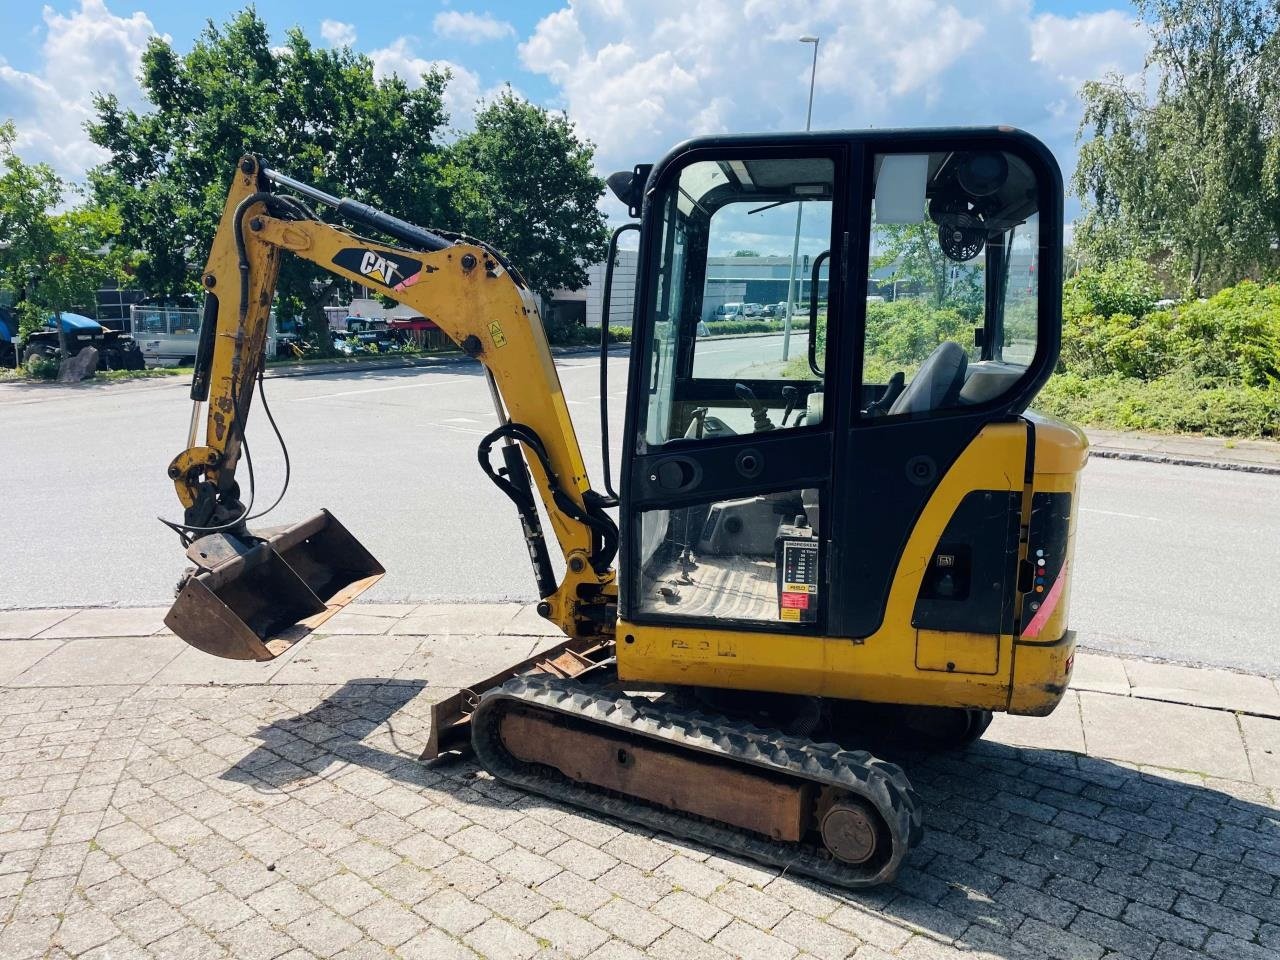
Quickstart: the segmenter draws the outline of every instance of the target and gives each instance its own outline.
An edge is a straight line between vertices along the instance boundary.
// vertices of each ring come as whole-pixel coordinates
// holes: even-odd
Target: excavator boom
[[[240,161],[202,280],[206,296],[192,391],[193,410],[187,446],[168,468],[186,515],[178,528],[196,569],[186,577],[166,622],[174,632],[196,647],[227,658],[267,660],[279,654],[379,579],[384,569],[328,511],[286,529],[252,532],[253,498],[242,499],[236,471],[248,452],[244,434],[255,387],[260,385],[268,321],[282,255],[298,256],[335,275],[381,292],[431,318],[458,346],[484,366],[500,423],[482,445],[481,464],[518,508],[545,614],[569,635],[598,637],[611,631],[617,529],[602,507],[609,501],[592,491],[534,298],[518,273],[494,249],[461,237],[446,238],[355,201],[334,197],[265,168],[249,155]],[[403,247],[374,242],[320,219],[304,202],[274,189],[281,186],[331,208],[340,216],[402,241]],[[564,559],[565,576],[556,581],[533,493],[539,496]],[[502,466],[489,464],[489,449],[500,443]]]

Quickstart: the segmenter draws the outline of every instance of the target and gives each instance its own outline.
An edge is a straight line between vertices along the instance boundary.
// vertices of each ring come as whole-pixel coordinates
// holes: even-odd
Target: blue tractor
[[[93,346],[99,352],[99,368],[107,370],[139,370],[145,367],[143,354],[135,340],[129,335],[106,327],[91,318],[76,313],[62,312],[61,320],[71,353],[76,353],[84,347]],[[49,317],[44,328],[32,332],[23,340],[19,341],[17,316],[11,308],[0,307],[0,365],[13,366],[20,349],[23,364],[32,357],[58,358],[60,349],[59,336],[54,317]]]

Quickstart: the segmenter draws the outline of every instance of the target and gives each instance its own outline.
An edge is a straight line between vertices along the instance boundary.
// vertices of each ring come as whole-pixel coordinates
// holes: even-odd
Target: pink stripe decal
[[[1063,567],[1050,590],[1041,604],[1035,615],[1025,626],[1021,634],[1023,638],[1036,638],[1054,611],[1061,597],[1068,565],[1064,563]]]
[[[395,285],[393,289],[402,292],[419,282],[423,271],[419,271],[411,276],[405,279],[401,282]]]

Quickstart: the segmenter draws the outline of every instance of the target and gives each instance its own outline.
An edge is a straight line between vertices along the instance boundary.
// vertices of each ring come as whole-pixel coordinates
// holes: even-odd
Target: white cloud
[[[127,17],[114,16],[102,0],[81,0],[80,10],[64,15],[47,6],[42,11],[46,35],[41,50],[40,66],[30,72],[17,70],[0,57],[0,115],[13,117],[18,131],[17,148],[27,160],[49,162],[60,174],[72,180],[81,178],[87,168],[105,160],[106,153],[89,142],[83,126],[93,115],[91,99],[93,92],[114,92],[126,106],[141,106],[142,96],[137,81],[142,51],[156,30],[146,14],[138,11]]]
[[[368,53],[374,64],[374,75],[379,80],[396,74],[412,88],[421,87],[421,75],[434,69],[448,69],[452,75],[444,94],[444,104],[455,127],[466,128],[471,126],[475,105],[482,96],[480,81],[476,74],[458,63],[446,60],[432,60],[416,55],[414,39],[402,35],[386,47]]]
[[[330,46],[335,48],[344,46],[353,47],[357,39],[357,32],[354,24],[330,19],[325,19],[321,21],[320,32],[322,37]]]
[[[437,13],[433,21],[433,29],[438,36],[470,43],[479,43],[498,40],[515,36],[515,29],[511,23],[495,18],[488,13],[480,14],[450,10]]]
[[[802,129],[809,86],[811,48],[796,41],[805,33],[820,36],[813,124],[818,129],[1005,123],[1020,126],[1040,136],[1054,149],[1068,175],[1074,162],[1079,80],[1112,69],[1128,73],[1142,69],[1146,35],[1132,24],[1132,15],[1116,10],[1070,17],[1036,14],[1031,0],[707,0],[651,0],[643,8],[613,0],[564,0],[564,5],[542,19],[518,50],[525,68],[545,76],[557,87],[558,102],[598,148],[598,167],[605,172],[657,159],[680,140],[699,133]]]
[[[1147,31],[1131,14],[1117,10],[1107,11],[1067,18],[1051,14],[1039,15],[1032,23],[1032,60],[1043,65],[1065,83],[1077,89],[1086,80],[1099,78],[1106,72],[1131,74],[1141,69],[1149,50],[1149,37]]]

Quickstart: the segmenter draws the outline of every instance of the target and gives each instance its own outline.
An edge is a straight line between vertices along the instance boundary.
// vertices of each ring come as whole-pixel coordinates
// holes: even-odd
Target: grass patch
[[[156,368],[145,368],[141,370],[96,370],[91,380],[117,381],[141,379],[150,379],[191,374],[193,367],[158,367]]]

